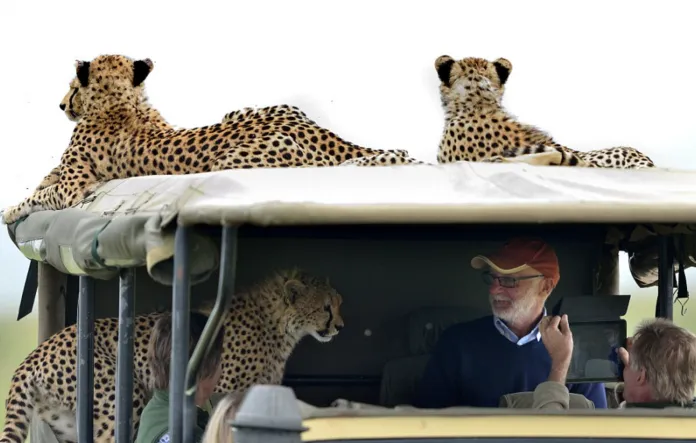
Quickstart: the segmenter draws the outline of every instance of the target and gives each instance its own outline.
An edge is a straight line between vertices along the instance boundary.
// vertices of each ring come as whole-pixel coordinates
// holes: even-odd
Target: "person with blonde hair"
[[[201,443],[229,443],[233,441],[231,420],[233,420],[239,407],[244,399],[245,392],[235,392],[225,395],[216,406],[213,413],[208,421],[203,438]]]
[[[623,396],[626,403],[621,408],[696,408],[694,393],[696,385],[696,335],[688,330],[662,318],[647,319],[639,325],[630,341],[628,349],[621,347],[617,352],[624,365],[623,376]],[[564,385],[571,358],[573,346],[572,334],[568,322],[568,316],[544,317],[541,324],[541,332],[542,340],[551,357],[552,367],[548,380],[537,387],[534,392],[535,408],[568,409],[568,392]]]
[[[171,313],[166,313],[157,320],[151,333],[148,349],[147,358],[151,373],[150,387],[153,391],[153,396],[144,408],[140,418],[140,423],[135,443],[166,443],[170,440],[169,431],[169,394],[170,366],[172,347],[172,318]],[[198,408],[196,425],[194,431],[194,437],[197,442],[201,441],[208,417],[202,407],[207,404],[222,374],[222,362],[224,326],[213,339],[209,350],[204,356],[196,375],[196,384],[195,403]],[[209,317],[200,313],[191,312],[189,319],[189,335],[188,358],[189,362]]]

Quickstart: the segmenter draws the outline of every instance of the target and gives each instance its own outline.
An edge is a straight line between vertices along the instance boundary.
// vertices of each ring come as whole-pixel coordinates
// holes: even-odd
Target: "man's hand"
[[[630,359],[630,355],[628,350],[624,347],[620,347],[617,351],[618,356],[621,360],[623,364],[625,367],[629,366]]]
[[[540,330],[542,341],[548,352],[551,358],[552,362],[551,372],[549,376],[549,381],[554,381],[564,383],[572,356],[573,346],[573,338],[569,327],[567,315],[561,317],[557,316],[552,317],[548,316],[543,318],[540,325]]]

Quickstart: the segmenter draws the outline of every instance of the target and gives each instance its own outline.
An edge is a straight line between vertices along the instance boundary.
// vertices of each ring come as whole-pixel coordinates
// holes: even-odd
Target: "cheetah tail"
[[[584,167],[588,167],[588,164],[579,152],[568,149],[561,149],[562,159],[561,166]]]
[[[533,164],[544,165],[581,167],[587,166],[586,162],[581,156],[579,152],[563,147],[542,145],[532,148],[527,147],[523,148],[504,148],[501,157],[508,159]]]
[[[18,367],[13,376],[10,389],[5,404],[5,423],[2,431],[0,434],[0,443],[23,443],[27,438],[30,424],[34,409],[35,399],[35,389],[31,370],[27,359]]]

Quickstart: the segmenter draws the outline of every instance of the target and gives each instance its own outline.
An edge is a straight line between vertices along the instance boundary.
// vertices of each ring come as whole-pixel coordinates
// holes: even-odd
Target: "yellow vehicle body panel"
[[[554,438],[587,438],[696,439],[696,416],[687,416],[605,415],[515,415],[501,415],[479,416],[419,416],[319,417],[304,420],[304,425],[309,429],[301,435],[304,441],[379,439],[496,437],[503,438]]]

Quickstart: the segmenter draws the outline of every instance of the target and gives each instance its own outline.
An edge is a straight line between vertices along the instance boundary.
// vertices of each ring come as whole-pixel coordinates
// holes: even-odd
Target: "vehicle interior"
[[[560,262],[561,279],[546,305],[549,311],[561,297],[623,295],[628,294],[606,294],[606,287],[600,290],[599,281],[615,278],[615,264],[603,258],[606,227],[600,224],[494,225],[440,225],[354,225],[350,226],[242,227],[239,231],[236,289],[241,289],[278,268],[299,267],[319,276],[327,277],[343,297],[342,314],[346,326],[330,343],[320,343],[310,337],[304,338],[289,360],[284,384],[293,388],[299,400],[318,407],[351,403],[390,407],[410,404],[416,383],[441,332],[450,325],[490,314],[486,283],[470,264],[472,256],[495,250],[510,236],[540,236],[555,248]],[[141,266],[136,273],[136,314],[171,308],[172,287],[155,282]],[[103,280],[96,279],[95,317],[118,316],[119,279]],[[215,299],[219,276],[216,271],[206,281],[191,286],[191,308],[205,301]],[[76,323],[78,277],[69,276],[66,298],[66,324]],[[614,390],[615,384],[607,383],[607,392],[610,408],[619,405]],[[219,229],[200,227],[219,241]],[[507,398],[511,404],[518,400]]]

